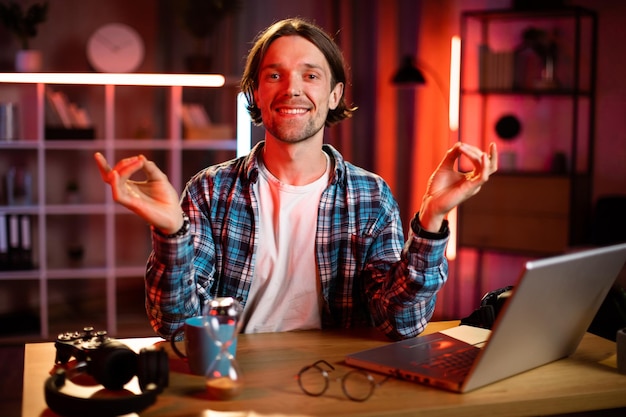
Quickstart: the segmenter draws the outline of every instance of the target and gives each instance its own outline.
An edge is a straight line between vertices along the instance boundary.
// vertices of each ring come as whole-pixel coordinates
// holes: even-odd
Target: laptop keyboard
[[[448,375],[458,375],[463,376],[468,373],[478,354],[481,350],[473,346],[450,353],[446,353],[432,358],[428,363],[424,363],[423,366],[428,369],[433,369]]]

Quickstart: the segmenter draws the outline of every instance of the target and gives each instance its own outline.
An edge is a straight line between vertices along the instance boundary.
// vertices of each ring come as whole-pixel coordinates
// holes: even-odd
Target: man
[[[346,76],[341,50],[323,30],[301,19],[289,19],[274,24],[258,36],[248,58],[241,84],[253,122],[265,125],[265,139],[246,156],[210,167],[196,174],[188,183],[180,201],[164,173],[142,155],[124,159],[111,168],[101,154],[94,155],[104,180],[111,185],[114,200],[138,214],[152,226],[153,247],[145,276],[147,313],[156,332],[167,338],[188,317],[201,314],[203,305],[212,297],[231,296],[240,300],[244,308],[243,332],[283,331],[314,328],[374,326],[394,340],[419,335],[434,312],[436,295],[447,279],[447,264],[444,253],[449,233],[445,217],[450,210],[474,194],[497,168],[496,147],[491,144],[488,155],[475,147],[460,143],[451,148],[430,180],[420,210],[412,220],[405,243],[398,207],[387,185],[380,177],[346,162],[338,151],[323,143],[324,127],[351,116],[354,110],[343,101]],[[473,172],[464,175],[453,169],[461,155],[473,162]],[[141,169],[148,179],[139,183],[128,178]]]

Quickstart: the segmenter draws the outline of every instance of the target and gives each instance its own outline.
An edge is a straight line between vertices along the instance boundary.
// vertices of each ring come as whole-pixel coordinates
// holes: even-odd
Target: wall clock
[[[145,52],[143,40],[136,30],[127,25],[119,23],[111,23],[103,26],[96,30],[90,37],[87,44],[87,58],[92,67],[97,71],[111,73],[122,73],[133,72],[140,66],[143,61]]]

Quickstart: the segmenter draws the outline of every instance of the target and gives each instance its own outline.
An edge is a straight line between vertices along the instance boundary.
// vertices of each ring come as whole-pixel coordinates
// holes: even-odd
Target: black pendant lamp
[[[426,82],[425,78],[421,70],[418,69],[413,63],[413,57],[408,55],[403,58],[401,66],[392,79],[392,83],[399,85],[408,85],[412,84],[421,85],[425,84]]]

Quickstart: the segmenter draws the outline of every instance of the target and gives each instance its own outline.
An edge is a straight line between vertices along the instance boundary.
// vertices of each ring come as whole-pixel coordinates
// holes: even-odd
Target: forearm
[[[445,249],[449,238],[434,239],[417,236],[412,230],[403,251],[402,258],[385,276],[380,278],[381,284],[371,297],[375,325],[392,339],[401,339],[415,336],[422,332],[433,314],[438,291],[442,288],[448,277],[448,265],[445,256]]]
[[[152,326],[157,333],[165,338],[169,338],[174,331],[183,324],[186,318],[200,314],[201,304],[196,291],[197,287],[193,262],[193,249],[189,232],[185,235],[174,238],[164,238],[153,231],[153,251],[148,260],[145,279],[146,301],[146,310]]]

